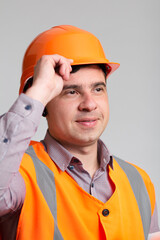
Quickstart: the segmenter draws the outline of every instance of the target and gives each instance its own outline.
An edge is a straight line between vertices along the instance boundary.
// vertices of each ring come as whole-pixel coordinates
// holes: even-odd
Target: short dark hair
[[[33,77],[30,77],[25,84],[23,89],[23,93],[24,93],[28,90],[27,89],[31,87],[33,83]]]
[[[74,73],[81,69],[81,68],[90,66],[91,65],[97,65],[101,70],[102,68],[102,70],[106,79],[108,72],[108,71],[105,64],[83,64],[81,65],[72,65],[72,69],[71,73]]]

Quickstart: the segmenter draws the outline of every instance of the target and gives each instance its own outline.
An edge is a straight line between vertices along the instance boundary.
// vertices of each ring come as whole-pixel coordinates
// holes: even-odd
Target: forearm
[[[68,81],[72,69],[70,64],[74,61],[58,55],[47,55],[49,56],[44,56],[38,61],[34,72],[33,83],[31,87],[27,89],[26,94],[22,94],[11,108],[8,113],[2,116],[0,120],[0,216],[1,216],[11,211],[14,211],[21,206],[25,197],[25,187],[24,182],[19,172],[18,172],[21,160],[24,153],[27,148],[32,137],[36,131],[44,108],[52,99],[60,94],[63,88],[63,81]],[[58,66],[58,73],[56,70]]]
[[[28,146],[31,139],[35,133],[37,129],[43,110],[43,105],[37,101],[34,101],[30,98],[23,94],[22,94],[7,113],[1,117],[0,122],[0,216],[1,216],[11,211],[14,211],[22,205],[25,195],[25,185],[23,180],[18,170],[19,170],[20,163],[23,155]]]

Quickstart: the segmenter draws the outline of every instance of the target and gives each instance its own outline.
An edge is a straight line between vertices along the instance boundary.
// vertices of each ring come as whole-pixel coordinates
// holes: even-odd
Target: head
[[[64,88],[61,94],[52,100],[47,106],[47,116],[46,114],[50,133],[58,140],[62,142],[70,142],[73,144],[88,144],[97,140],[103,131],[107,124],[109,115],[108,101],[106,87],[106,78],[115,70],[119,67],[118,63],[111,62],[106,58],[102,47],[98,39],[92,34],[86,31],[73,26],[61,25],[44,32],[37,36],[29,46],[25,54],[23,62],[21,82],[20,93],[27,88],[31,84],[34,71],[34,67],[41,56],[51,54],[58,54],[70,59],[73,59],[72,70],[69,81],[71,85],[67,86],[65,81]]]

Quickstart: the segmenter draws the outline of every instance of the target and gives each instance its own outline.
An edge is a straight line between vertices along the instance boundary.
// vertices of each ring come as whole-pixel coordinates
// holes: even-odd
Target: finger
[[[56,54],[52,55],[46,55],[42,56],[42,57],[38,63],[39,64],[41,64],[41,62],[47,62],[49,61],[52,65],[56,72],[57,73],[65,80],[68,80],[71,69],[72,71],[71,65],[73,62],[73,60],[72,59],[68,59],[60,55]]]
[[[49,55],[51,58],[53,62],[53,66],[56,67],[54,66],[59,66],[63,64],[63,63],[67,63],[68,61],[69,64],[73,63],[73,60],[71,59],[69,59],[57,54],[53,54],[55,55]]]
[[[66,80],[68,80],[70,76],[70,67],[67,66],[65,70],[65,74],[63,75],[63,79]]]
[[[65,74],[63,78],[64,80],[68,80],[70,76],[70,70],[69,69],[71,68],[68,68],[70,67],[66,68],[66,70]]]
[[[58,72],[61,77],[62,75],[62,79],[64,77],[66,73],[66,69],[67,67],[66,63],[64,63],[60,65],[58,69],[59,71]]]
[[[70,65],[74,62],[73,61],[72,59],[69,59],[68,64],[67,71],[66,69],[67,79],[69,79],[71,71],[72,71],[72,66]]]
[[[59,73],[62,77],[64,80],[68,80],[70,75],[70,73],[72,70],[71,64],[73,61],[74,60],[62,59],[61,58],[61,62],[58,64],[60,64],[59,69]]]
[[[66,67],[65,74],[63,77],[64,80],[69,80],[70,76],[70,72],[72,71],[72,68],[70,64],[69,63]]]
[[[66,59],[68,60],[71,65],[74,61],[73,59]]]

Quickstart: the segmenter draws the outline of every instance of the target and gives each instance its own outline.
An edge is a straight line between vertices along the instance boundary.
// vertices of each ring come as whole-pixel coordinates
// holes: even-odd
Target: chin
[[[80,146],[85,145],[90,145],[95,143],[99,139],[99,135],[97,136],[85,136],[87,137],[83,136],[82,138],[74,138],[73,140],[73,144],[82,145]]]

